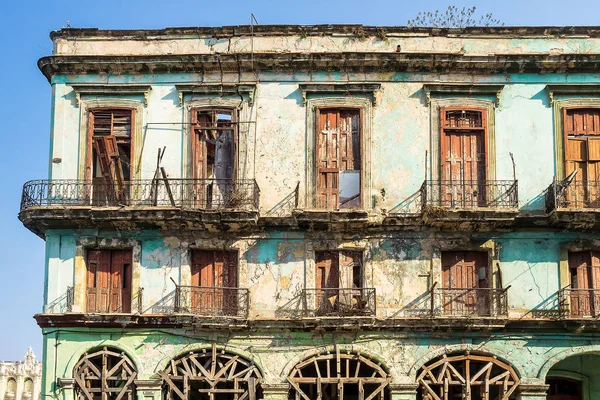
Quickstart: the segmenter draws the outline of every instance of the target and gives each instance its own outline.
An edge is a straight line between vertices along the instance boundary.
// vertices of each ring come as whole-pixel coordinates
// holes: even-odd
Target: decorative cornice
[[[308,96],[312,94],[341,94],[345,95],[362,94],[369,94],[374,107],[378,105],[378,98],[381,91],[381,83],[306,83],[299,85],[300,91],[302,92],[303,104],[306,104]]]
[[[73,83],[69,85],[74,89],[77,102],[77,106],[79,107],[81,102],[81,95],[143,95],[144,97],[144,103],[146,107],[148,104],[148,97],[151,90],[151,85],[127,84],[77,84]]]
[[[544,384],[535,384],[520,383],[517,389],[519,394],[522,396],[546,396],[547,391],[550,385]]]
[[[255,84],[240,83],[238,84],[193,84],[179,84],[175,85],[179,96],[179,105],[183,107],[183,96],[186,94],[196,94],[218,96],[242,96],[244,95],[248,97],[248,103],[251,108],[253,105],[256,88]]]
[[[268,394],[286,394],[289,392],[290,386],[288,383],[282,383],[272,384],[262,383],[261,387],[263,391],[263,393]]]
[[[472,84],[450,83],[445,84],[423,84],[423,90],[425,91],[427,99],[427,105],[429,106],[431,102],[431,96],[440,94],[449,95],[455,94],[464,95],[489,95],[495,97],[495,107],[499,105],[501,91],[504,87],[504,85],[483,84]]]
[[[583,72],[596,73],[600,68],[600,54],[562,54],[558,55],[540,54],[496,55],[480,56],[451,53],[341,52],[337,53],[244,53],[188,55],[128,56],[51,56],[41,58],[38,62],[39,68],[49,80],[56,75],[81,75],[95,73],[112,75],[133,74],[142,75],[180,73],[190,73],[201,74],[215,72],[224,73],[259,72],[334,72],[355,73],[382,72],[457,73],[480,74],[503,73],[564,73]]]
[[[414,383],[390,383],[389,388],[390,391],[392,395],[395,394],[414,394],[416,393],[419,386],[418,384]]]
[[[550,85],[546,85],[546,89],[548,93],[551,106],[554,103],[556,95],[600,95],[600,84],[554,84]]]

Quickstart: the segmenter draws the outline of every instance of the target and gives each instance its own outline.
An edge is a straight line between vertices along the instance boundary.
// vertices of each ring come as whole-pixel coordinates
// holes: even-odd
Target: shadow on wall
[[[144,313],[159,314],[171,314],[175,313],[175,291],[172,291],[152,305],[148,309],[144,310]]]
[[[278,308],[275,312],[275,318],[283,318],[298,319],[303,316],[303,298],[302,293],[297,293],[285,304]]]
[[[417,214],[421,212],[422,204],[422,194],[421,190],[419,190],[407,198],[398,204],[390,210],[390,214],[399,215],[410,215]]]
[[[274,206],[269,210],[267,211],[266,216],[269,217],[280,217],[291,216],[294,210],[298,207],[299,193],[299,188],[300,182],[298,182],[295,188],[292,192],[287,195]]]
[[[427,290],[395,313],[388,317],[388,319],[400,318],[409,317],[417,317],[421,318],[426,317],[432,317],[432,302],[431,291]]]

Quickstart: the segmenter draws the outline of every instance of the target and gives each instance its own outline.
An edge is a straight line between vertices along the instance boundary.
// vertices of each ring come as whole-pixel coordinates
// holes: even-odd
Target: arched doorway
[[[135,400],[135,388],[134,381],[137,375],[136,369],[130,358],[122,352],[118,350],[105,347],[103,349],[89,354],[85,354],[77,364],[74,369],[73,375],[75,382],[75,388],[78,400]]]
[[[311,400],[315,399],[330,400],[386,400],[390,398],[387,388],[391,379],[387,372],[378,364],[360,354],[348,352],[344,353],[337,350],[333,353],[316,355],[302,362],[295,366],[288,378],[291,385],[290,399],[299,400]]]
[[[163,380],[163,399],[168,400],[254,400],[262,398],[261,382],[262,377],[257,367],[251,362],[238,355],[219,350],[214,343],[212,348],[199,351],[191,352],[177,359],[171,361],[168,367],[159,373]]]
[[[582,386],[582,382],[578,380],[560,377],[548,377],[545,383],[549,385],[547,400],[583,400],[582,393],[583,393]]]
[[[440,357],[428,363],[420,370],[417,380],[419,387],[418,400],[451,400],[455,399],[468,400],[511,400],[515,398],[515,391],[519,383],[519,379],[515,371],[510,365],[499,360],[494,356],[479,354],[466,353]]]
[[[582,354],[576,354],[563,359],[552,366],[546,374],[546,383],[551,386],[549,387],[547,399],[552,400],[594,400],[600,398],[600,367],[600,354],[596,353],[584,353]]]

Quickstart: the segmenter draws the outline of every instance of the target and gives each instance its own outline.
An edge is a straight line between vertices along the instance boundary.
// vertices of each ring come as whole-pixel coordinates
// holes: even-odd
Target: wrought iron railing
[[[90,313],[115,314],[143,314],[143,293],[144,289],[140,287],[139,289],[130,295],[125,294],[122,292],[113,292],[108,289],[86,288],[86,299],[85,312]]]
[[[120,184],[99,178],[94,180],[36,180],[25,183],[22,193],[21,210],[31,207],[50,206],[89,206],[94,207],[117,206],[168,206],[186,209],[203,209],[208,210],[229,209],[256,210],[259,206],[259,197],[260,191],[255,180],[251,179],[160,179],[127,181]]]
[[[559,309],[561,318],[600,318],[600,289],[577,289],[569,286],[559,290]]]
[[[600,181],[570,181],[566,180],[553,182],[547,189],[545,202],[547,211],[549,212],[558,208],[575,209],[595,209],[600,208]]]
[[[508,317],[508,312],[507,292],[509,287],[501,289],[483,288],[438,288],[434,287],[432,290],[432,305],[431,309],[433,315],[461,317]]]
[[[315,288],[313,289],[304,289],[302,293],[303,311],[305,316],[329,316],[333,317],[338,316],[376,316],[376,292],[375,288]]]
[[[460,181],[426,180],[421,187],[421,198],[423,207],[441,207],[449,209],[497,208],[518,208],[518,182],[514,180],[476,181]]]
[[[248,289],[240,288],[215,287],[193,286],[181,286],[177,285],[175,292],[175,312],[180,313],[191,314],[212,317],[230,317],[247,318],[249,309],[249,293]]]

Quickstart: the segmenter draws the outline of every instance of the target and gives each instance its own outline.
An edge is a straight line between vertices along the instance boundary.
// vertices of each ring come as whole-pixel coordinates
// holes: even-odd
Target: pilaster
[[[517,392],[518,390],[517,400],[546,400],[546,395],[549,385],[545,384],[543,380],[537,381],[520,382]]]
[[[390,394],[391,400],[416,400],[418,384],[414,383],[395,383],[389,385]]]
[[[288,383],[279,383],[275,384],[263,384],[261,385],[263,392],[264,400],[287,400],[290,386]]]
[[[162,392],[162,380],[135,380],[136,393],[138,400],[160,400]]]

